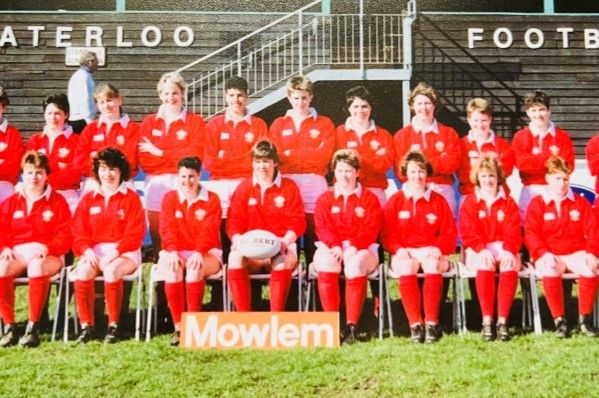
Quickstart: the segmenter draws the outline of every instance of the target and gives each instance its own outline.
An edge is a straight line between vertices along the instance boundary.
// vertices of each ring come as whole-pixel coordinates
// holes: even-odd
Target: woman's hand
[[[150,154],[158,157],[162,157],[164,152],[164,151],[159,148],[152,143],[147,137],[143,137],[141,142],[138,144],[139,148],[140,151],[146,153],[151,153]]]

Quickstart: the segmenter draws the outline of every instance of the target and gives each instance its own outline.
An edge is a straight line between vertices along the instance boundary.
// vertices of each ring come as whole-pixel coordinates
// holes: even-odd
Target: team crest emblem
[[[58,153],[59,157],[61,158],[65,158],[69,155],[70,151],[68,148],[62,147],[64,148],[59,148]]]
[[[52,210],[48,209],[49,210],[45,210],[42,214],[42,217],[44,222],[48,222],[52,219],[54,214]]]
[[[253,141],[255,137],[254,133],[247,131],[244,136],[245,141],[249,143],[253,142]]]
[[[124,209],[119,209],[117,212],[117,214],[120,220],[124,220],[125,216],[125,212]]]
[[[316,129],[311,129],[309,134],[312,139],[315,139],[319,137],[320,133],[320,131]]]
[[[365,209],[363,207],[359,206],[357,206],[354,210],[357,217],[362,218],[364,217],[365,213]]]
[[[205,217],[206,215],[206,211],[203,209],[198,209],[195,211],[195,215],[198,221],[202,221]]]
[[[122,146],[125,144],[125,140],[123,135],[119,135],[116,137],[116,141],[117,145]]]
[[[285,202],[285,197],[284,197],[280,195],[274,198],[275,206],[279,208],[281,208],[284,206]]]
[[[503,210],[498,210],[497,215],[497,219],[500,223],[501,222],[505,219],[505,214]]]
[[[438,141],[435,143],[435,147],[438,152],[443,152],[445,148],[445,145],[443,141]]]
[[[550,151],[553,156],[558,155],[560,150],[558,146],[556,145],[551,145],[549,148]]]
[[[184,140],[187,136],[188,135],[187,131],[183,130],[179,130],[176,132],[176,136],[178,140]]]
[[[574,209],[572,210],[570,210],[569,213],[570,219],[573,221],[579,221],[580,219],[580,213],[578,210]]]
[[[427,222],[430,224],[435,224],[438,218],[436,214],[432,213],[428,213],[426,216]]]
[[[373,141],[370,141],[370,145],[371,149],[375,151],[379,149],[380,145],[381,145],[379,141],[375,140],[371,140]]]
[[[2,142],[0,142],[0,152],[2,152],[6,149],[8,145],[6,143]]]

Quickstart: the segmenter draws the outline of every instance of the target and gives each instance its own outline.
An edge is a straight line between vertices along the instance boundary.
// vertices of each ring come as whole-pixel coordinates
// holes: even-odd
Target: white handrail
[[[263,32],[268,29],[298,14],[300,15],[300,20],[304,11],[314,7],[315,6],[322,3],[322,0],[316,0],[303,7],[276,20],[255,31],[250,33],[235,41],[210,53],[174,71],[180,73],[190,68],[232,47],[237,46],[238,52],[238,60],[241,56],[241,43],[251,37]],[[241,66],[237,67],[241,69]]]

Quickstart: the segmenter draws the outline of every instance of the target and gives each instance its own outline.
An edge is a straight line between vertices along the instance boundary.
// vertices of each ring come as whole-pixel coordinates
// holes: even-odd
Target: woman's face
[[[468,118],[468,123],[472,132],[476,135],[484,137],[488,137],[490,131],[492,119],[490,115],[483,113],[479,111],[473,111]]]
[[[122,105],[122,101],[121,97],[109,97],[102,95],[97,98],[96,102],[100,112],[103,117],[109,120],[118,120],[120,117],[120,109]]]
[[[478,179],[479,185],[482,191],[489,194],[493,195],[493,196],[497,194],[498,188],[498,181],[497,172],[485,169],[478,170]]]
[[[115,188],[119,186],[121,181],[121,170],[117,167],[111,167],[104,163],[100,163],[98,170],[98,175],[99,181],[101,186],[105,188]]]
[[[551,122],[551,112],[549,108],[542,104],[540,105],[534,105],[530,107],[525,111],[530,120],[531,125],[535,126],[539,129],[546,130],[549,126]]]
[[[357,122],[367,122],[370,120],[371,112],[372,108],[368,102],[360,98],[355,98],[350,105],[348,109],[351,117],[353,119]]]
[[[349,191],[356,189],[358,174],[358,170],[357,170],[349,164],[342,161],[338,161],[335,167],[334,172],[336,183],[339,187]]]
[[[48,178],[48,176],[45,169],[36,167],[35,165],[29,163],[25,163],[23,167],[22,177],[24,185],[25,190],[36,195],[40,195],[45,189]]]
[[[313,96],[311,93],[305,90],[294,90],[289,93],[287,97],[290,104],[293,110],[300,114],[305,114],[309,112],[310,104],[312,100]]]
[[[569,175],[563,172],[554,172],[556,173],[546,175],[546,179],[550,192],[556,196],[561,198],[565,197],[568,193],[569,189]]]
[[[406,175],[407,181],[413,188],[424,188],[426,183],[427,175],[426,170],[414,161],[410,161],[407,165]]]
[[[44,113],[44,117],[46,126],[53,130],[61,130],[63,129],[68,116],[68,114],[62,110],[54,103],[51,103],[46,106]]]
[[[422,94],[418,94],[414,99],[412,107],[416,118],[423,120],[429,120],[434,118],[435,106],[429,97]]]
[[[235,88],[231,88],[226,91],[225,95],[225,99],[228,109],[234,114],[245,114],[248,98],[247,94],[243,91]]]
[[[162,104],[176,111],[180,111],[182,107],[183,103],[183,93],[179,86],[175,84],[169,83],[171,84],[165,84],[159,94],[160,99],[162,102]]]
[[[195,170],[182,167],[178,171],[179,185],[181,190],[186,196],[191,197],[196,197],[199,192],[199,173]]]
[[[271,159],[264,158],[262,159],[253,159],[252,165],[253,169],[253,176],[260,182],[268,183],[272,183],[274,179],[274,175],[277,164]]]

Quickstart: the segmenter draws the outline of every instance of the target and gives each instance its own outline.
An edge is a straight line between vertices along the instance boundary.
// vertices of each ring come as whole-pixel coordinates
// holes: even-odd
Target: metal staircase
[[[474,97],[482,97],[490,101],[493,108],[493,127],[495,132],[502,137],[510,138],[513,133],[526,124],[522,111],[522,97],[517,93],[491,69],[471,55],[469,51],[454,40],[427,15],[419,14],[415,25],[413,53],[414,57],[413,70],[413,81],[424,81],[432,85],[443,99],[443,104],[455,119],[453,124],[467,124],[465,115],[467,102]]]
[[[359,14],[326,14],[321,12],[322,0],[316,0],[229,44],[177,70],[184,75],[188,83],[187,105],[194,111],[208,117],[224,111],[223,87],[227,78],[236,75],[246,78],[250,84],[250,111],[256,112],[284,98],[286,94],[285,82],[294,75],[301,74],[309,76],[313,81],[326,80],[403,80],[405,96],[408,92],[411,75],[411,25],[415,18],[415,0],[410,0],[406,14],[364,14],[362,0]],[[409,112],[406,107],[403,113],[409,117]]]

